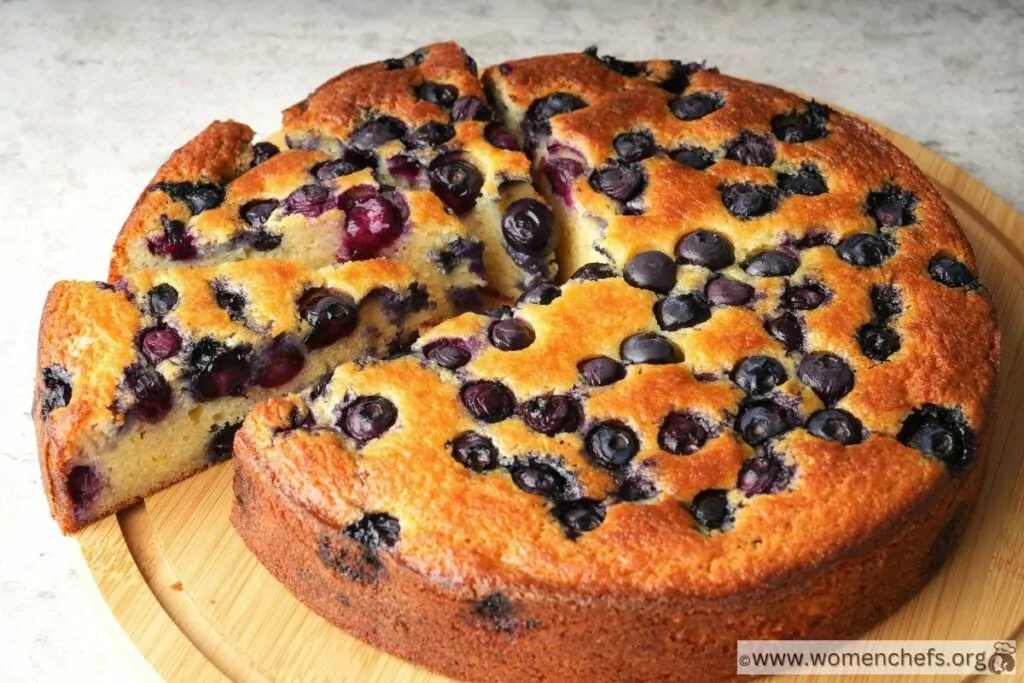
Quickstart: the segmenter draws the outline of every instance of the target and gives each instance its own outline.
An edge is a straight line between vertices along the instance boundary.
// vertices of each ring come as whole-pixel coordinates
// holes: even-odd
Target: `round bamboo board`
[[[81,532],[77,539],[100,594],[130,640],[118,635],[129,648],[133,644],[160,676],[170,681],[289,681],[312,680],[420,683],[446,680],[374,649],[336,629],[292,597],[250,554],[229,523],[232,465],[223,464],[160,493]],[[914,159],[936,183],[956,213],[977,253],[982,279],[994,294],[1001,321],[1003,355],[995,430],[981,502],[959,546],[941,571],[916,598],[864,637],[876,639],[998,639],[1018,637],[1024,618],[1024,477],[1024,444],[1017,436],[1024,423],[1024,325],[1024,218],[966,173],[916,143],[891,131],[881,131]],[[800,683],[816,683],[817,677],[801,677]],[[850,680],[873,682],[867,676]]]

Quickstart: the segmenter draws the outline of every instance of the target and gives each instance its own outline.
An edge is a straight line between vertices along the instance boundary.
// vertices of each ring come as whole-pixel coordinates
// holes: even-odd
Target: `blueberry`
[[[379,396],[360,397],[343,410],[340,427],[350,436],[357,441],[364,442],[380,437],[394,425],[397,419],[397,410],[393,403],[387,399]]]
[[[582,281],[594,281],[611,278],[615,277],[615,272],[609,264],[596,262],[586,264],[577,269],[570,277],[569,280]]]
[[[693,147],[683,146],[668,154],[672,160],[698,171],[706,169],[715,162],[715,157],[713,152],[699,147]]]
[[[453,86],[445,84],[427,81],[418,85],[414,89],[416,96],[420,99],[427,101],[444,108],[450,108],[458,98],[459,93],[457,88]]]
[[[587,106],[586,102],[577,96],[563,92],[557,92],[534,101],[527,110],[522,126],[524,135],[529,143],[533,143],[542,135],[550,132],[548,121],[552,117],[581,109]]]
[[[398,154],[386,160],[388,174],[410,186],[417,186],[423,176],[424,167],[415,157],[405,154]]]
[[[568,396],[550,394],[536,397],[527,402],[521,407],[520,412],[523,421],[533,430],[550,436],[559,433],[576,431],[582,421],[580,409],[576,401]]]
[[[463,466],[475,472],[483,472],[496,469],[498,465],[498,451],[492,441],[487,437],[479,433],[470,431],[460,435],[452,443],[452,457]]]
[[[490,107],[478,98],[470,96],[465,96],[457,99],[452,106],[452,121],[457,122],[472,120],[485,121],[490,121],[493,117],[493,113]]]
[[[428,172],[431,188],[446,205],[458,214],[465,213],[473,209],[480,194],[484,179],[478,169],[459,152],[453,152],[436,157],[431,164]]]
[[[254,200],[246,203],[241,206],[239,211],[241,218],[247,222],[251,227],[259,229],[264,227],[268,221],[271,215],[279,206],[279,201],[272,199],[265,200]]]
[[[555,285],[548,283],[540,283],[522,294],[516,302],[520,304],[547,305],[556,299],[561,296],[561,289]]]
[[[826,126],[831,113],[830,107],[811,101],[804,112],[798,112],[794,110],[771,118],[771,127],[776,137],[783,142],[792,143],[802,143],[821,138],[828,134]]]
[[[733,246],[727,238],[718,233],[708,230],[700,230],[688,234],[679,241],[676,248],[676,256],[681,263],[703,266],[712,270],[717,270],[730,266],[734,261],[734,251]]]
[[[726,142],[724,146],[726,158],[750,166],[771,166],[775,158],[775,151],[774,146],[769,138],[744,130],[740,134]]]
[[[399,140],[405,137],[407,128],[405,124],[396,118],[386,116],[382,116],[373,120],[365,122],[356,129],[349,138],[349,144],[359,150],[367,150],[379,147],[393,140]]]
[[[716,530],[725,527],[731,519],[731,515],[726,491],[719,489],[708,489],[699,493],[694,497],[689,510],[691,514],[698,523],[709,530]]]
[[[358,320],[358,310],[355,303],[351,298],[324,288],[317,288],[306,291],[299,301],[300,316],[313,327],[305,340],[307,347],[312,350],[328,346],[350,334],[356,327]]]
[[[940,256],[932,259],[928,266],[928,270],[933,280],[951,288],[964,287],[971,287],[977,285],[977,279],[964,264],[950,257]]]
[[[899,350],[901,346],[900,336],[894,330],[883,323],[868,323],[860,328],[858,335],[858,341],[861,349],[867,357],[877,361],[883,361]]]
[[[695,62],[688,63],[684,63],[678,60],[671,60],[671,69],[669,75],[657,85],[661,88],[671,93],[678,94],[682,93],[689,85],[692,75],[705,69],[704,64]]]
[[[299,374],[305,363],[305,354],[303,348],[295,341],[283,335],[277,338],[266,348],[261,352],[258,365],[259,369],[256,378],[256,383],[263,388],[273,388],[286,384]]]
[[[661,329],[667,331],[674,331],[685,328],[692,327],[709,319],[711,314],[705,297],[699,293],[690,293],[671,296],[657,302],[654,307],[655,317]]]
[[[504,351],[515,351],[527,348],[535,341],[535,334],[531,326],[526,322],[512,318],[493,322],[487,332],[491,343],[497,348]]]
[[[798,318],[790,313],[783,313],[783,314],[766,322],[765,327],[769,334],[783,345],[787,351],[793,351],[801,349],[803,344],[803,332],[801,324]]]
[[[746,357],[735,365],[731,375],[732,381],[746,393],[752,395],[760,395],[768,393],[785,382],[788,376],[782,364],[772,357],[760,355]]]
[[[875,316],[881,321],[885,321],[901,313],[903,309],[901,297],[899,290],[895,286],[889,285],[874,285],[870,293],[870,297],[872,302],[872,306]]]
[[[158,371],[139,365],[128,367],[125,373],[124,385],[127,391],[134,396],[128,412],[132,415],[148,422],[156,422],[163,418],[171,408],[172,402],[172,390],[166,379]]]
[[[772,438],[793,428],[799,424],[799,419],[794,411],[773,400],[766,399],[744,401],[735,423],[735,429],[742,439],[751,446],[759,446]]]
[[[737,184],[725,184],[720,187],[720,192],[723,204],[730,213],[741,220],[746,220],[764,215],[774,211],[778,204],[779,191],[776,187],[749,183],[739,183]]]
[[[522,464],[517,464],[510,468],[510,473],[515,484],[522,490],[528,493],[551,498],[563,498],[570,484],[560,472],[550,465],[534,461]]]
[[[475,418],[488,423],[495,423],[505,420],[513,414],[516,402],[513,394],[504,384],[494,381],[477,381],[465,385],[460,392],[462,402],[466,408]]]
[[[866,205],[866,212],[873,217],[878,228],[893,228],[912,224],[915,220],[914,213],[916,206],[916,199],[912,193],[891,185],[886,185],[883,189],[869,194]]]
[[[356,186],[346,191],[338,200],[339,207],[345,212],[344,228],[342,238],[342,249],[349,260],[361,260],[376,257],[402,234],[404,221],[399,208],[390,198],[382,194],[375,188],[368,186]]]
[[[219,344],[210,340],[203,340],[191,351],[190,362],[197,370],[192,383],[194,393],[198,401],[202,401],[220,398],[237,393],[249,379],[252,367],[251,350],[248,346],[241,346],[231,349],[225,349]]]
[[[72,380],[66,369],[59,365],[51,365],[44,368],[41,373],[43,387],[40,394],[40,409],[42,417],[46,418],[53,410],[65,407],[69,404],[72,396]]]
[[[668,415],[661,424],[658,436],[658,445],[667,452],[679,455],[690,455],[698,451],[706,442],[710,434],[708,427],[702,418],[692,413],[680,413],[676,412]]]
[[[772,277],[792,275],[797,269],[799,264],[795,258],[783,252],[770,250],[758,253],[747,259],[743,266],[745,272],[749,275],[756,277]]]
[[[318,182],[325,185],[330,183],[336,179],[355,172],[359,170],[354,164],[342,159],[332,159],[315,164],[310,170],[311,174],[316,178]]]
[[[668,105],[671,112],[678,118],[685,121],[693,121],[704,117],[721,108],[724,104],[724,97],[718,93],[710,93],[698,92],[686,95],[681,95],[669,101]]]
[[[601,423],[594,427],[587,435],[585,441],[587,452],[591,460],[599,466],[612,470],[620,470],[626,467],[632,460],[639,450],[639,442],[635,433],[625,425],[620,422],[611,421]]]
[[[179,300],[179,295],[176,289],[170,284],[162,283],[150,290],[147,297],[151,314],[156,317],[161,317],[165,316],[175,308]]]
[[[665,364],[678,362],[682,360],[682,355],[668,339],[659,334],[653,333],[639,333],[626,338],[622,343],[620,349],[620,355],[622,359],[633,364]]]
[[[598,54],[596,46],[591,46],[582,51],[586,54],[592,57],[617,73],[626,77],[636,77],[642,73],[641,67],[634,63],[618,59],[610,55],[600,56]]]
[[[909,447],[914,448],[929,456],[944,462],[951,473],[958,472],[967,466],[975,458],[977,451],[976,439],[973,432],[959,409],[951,409],[933,404],[927,404],[914,410],[904,421],[897,438],[900,442]]]
[[[229,423],[219,427],[215,427],[213,435],[210,440],[208,445],[207,460],[212,463],[218,463],[231,459],[233,455],[233,446],[236,434],[242,425],[242,421],[240,420],[234,423]]]
[[[755,292],[754,288],[748,284],[720,276],[712,279],[705,285],[705,295],[708,301],[712,305],[734,306],[743,305],[750,301],[753,297]]]
[[[253,153],[252,166],[254,167],[263,163],[280,152],[280,149],[271,142],[262,141],[253,145],[252,149]]]
[[[245,310],[247,303],[246,297],[240,292],[233,289],[222,280],[215,280],[212,284],[215,302],[222,309],[227,312],[232,321],[243,322],[245,318]]]
[[[625,163],[635,163],[652,156],[656,153],[657,148],[652,135],[646,131],[620,133],[613,139],[613,146],[619,158]]]
[[[634,473],[625,478],[620,486],[616,495],[619,500],[623,502],[639,502],[649,500],[655,498],[658,493],[655,483],[646,477],[640,474]]]
[[[774,454],[763,454],[744,462],[738,475],[736,487],[748,497],[760,494],[779,492],[787,486],[791,478],[791,471]]]
[[[157,183],[150,189],[164,191],[175,200],[186,204],[193,215],[221,206],[225,198],[225,192],[223,187],[210,183],[196,183],[185,181],[183,182],[163,182]]]
[[[315,183],[302,186],[293,191],[284,201],[284,214],[293,214],[298,213],[310,218],[315,218],[336,206],[334,199],[328,189],[321,185]]]
[[[194,242],[194,238],[183,222],[169,219],[166,215],[162,215],[160,219],[162,228],[162,234],[147,237],[147,245],[151,254],[166,257],[173,261],[188,260],[197,257],[197,251]]]
[[[596,529],[604,520],[606,514],[604,505],[600,501],[584,498],[571,501],[560,502],[552,509],[552,513],[562,526],[568,538],[572,540],[578,539],[582,534]]]
[[[77,508],[86,508],[92,505],[98,500],[103,487],[102,479],[93,466],[89,465],[75,465],[67,475],[67,488],[73,505]]]
[[[863,428],[861,422],[854,416],[846,411],[838,409],[825,409],[814,413],[807,422],[807,429],[812,435],[826,440],[835,441],[845,445],[851,445],[859,443],[863,440]]]
[[[442,145],[455,137],[455,131],[452,125],[446,123],[432,122],[428,122],[408,133],[405,139],[407,144],[413,148],[428,148]]]
[[[782,295],[782,303],[787,309],[803,311],[814,310],[829,300],[830,293],[824,286],[816,282],[808,282],[797,286],[789,285]]]
[[[424,349],[424,356],[429,360],[444,368],[454,370],[467,364],[471,358],[471,353],[460,340],[444,339],[432,343]]]
[[[624,268],[623,274],[626,281],[634,287],[651,290],[659,293],[666,294],[672,290],[676,282],[676,265],[670,257],[659,251],[645,251],[637,254],[631,258]]]
[[[153,327],[142,332],[140,339],[140,346],[144,354],[152,364],[158,363],[177,354],[181,347],[181,338],[174,330],[166,327]]]
[[[598,356],[580,361],[577,367],[585,383],[591,386],[605,386],[623,379],[626,373],[624,366],[614,359],[604,356]]]
[[[780,191],[785,195],[796,195],[815,196],[823,194],[828,191],[827,185],[820,171],[814,166],[805,163],[800,169],[793,173],[787,173],[781,172],[777,174],[777,184]]]
[[[398,519],[386,513],[368,513],[358,521],[349,525],[344,528],[345,535],[362,546],[364,550],[364,556],[369,553],[371,557],[376,558],[375,551],[379,549],[392,549],[397,545],[400,535],[401,527]]]
[[[500,122],[491,122],[485,126],[483,136],[492,145],[500,149],[515,151],[519,151],[519,144],[514,135],[510,132]]]
[[[511,203],[504,213],[501,226],[503,236],[508,244],[519,251],[531,254],[541,254],[546,251],[555,227],[554,215],[548,207],[536,199],[522,198]]]
[[[585,168],[582,161],[568,156],[554,157],[549,157],[543,162],[543,171],[549,182],[554,193],[558,195],[567,205],[572,203],[572,187],[576,179],[584,173]]]
[[[596,191],[622,203],[627,203],[637,198],[643,191],[646,185],[646,178],[642,167],[636,164],[614,164],[592,171],[589,180],[591,187]]]
[[[851,391],[854,385],[854,377],[850,366],[842,359],[834,354],[826,353],[812,353],[805,356],[801,361],[797,370],[797,376],[806,385],[827,405],[833,404]]]
[[[835,248],[838,255],[842,260],[852,265],[863,267],[875,267],[880,265],[894,253],[894,248],[889,240],[874,234],[857,233],[841,241]]]

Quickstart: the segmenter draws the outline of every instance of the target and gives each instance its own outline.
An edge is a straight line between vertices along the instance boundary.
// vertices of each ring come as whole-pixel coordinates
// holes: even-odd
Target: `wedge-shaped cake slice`
[[[210,267],[140,271],[112,285],[67,281],[55,285],[46,302],[40,330],[39,368],[34,409],[44,481],[53,514],[67,533],[200,469],[230,456],[233,435],[246,411],[259,399],[306,387],[337,363],[362,357],[387,355],[407,347],[423,323],[451,315],[453,307],[444,295],[447,288],[429,289],[409,266],[379,258],[313,269],[291,262],[262,259]],[[469,291],[480,283],[478,277],[464,268],[449,275],[451,285]]]

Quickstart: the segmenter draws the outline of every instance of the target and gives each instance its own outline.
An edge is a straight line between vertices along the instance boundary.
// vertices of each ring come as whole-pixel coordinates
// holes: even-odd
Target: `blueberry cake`
[[[485,141],[528,154],[537,186],[554,209],[552,220],[506,214],[496,229],[494,206],[466,221],[494,258],[485,272],[493,285],[499,269],[523,292],[492,311],[463,313],[425,331],[407,353],[342,364],[313,388],[261,403],[249,414],[235,439],[233,523],[251,550],[299,598],[334,623],[375,646],[455,678],[484,681],[713,681],[734,677],[736,639],[856,637],[920,589],[950,551],[980,491],[999,347],[994,311],[967,241],[935,188],[907,157],[853,117],[774,88],[724,76],[706,65],[673,61],[627,62],[590,51],[503,63],[483,71],[481,89],[468,76],[456,86],[497,118],[482,127]],[[285,117],[291,145],[328,150],[357,125],[345,116],[327,120],[315,95]],[[431,65],[436,46],[361,71],[414,75]],[[521,274],[539,262],[512,255],[541,253],[554,247],[562,278],[535,282]],[[427,124],[398,116],[372,128],[372,136],[403,138]]]

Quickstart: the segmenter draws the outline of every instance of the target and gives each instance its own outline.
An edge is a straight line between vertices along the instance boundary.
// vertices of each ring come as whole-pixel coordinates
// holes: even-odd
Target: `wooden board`
[[[299,680],[433,682],[446,680],[375,650],[337,630],[292,597],[252,556],[229,524],[232,467],[226,463],[149,498],[145,502],[84,530],[77,539],[100,593],[128,637],[161,677],[171,681],[295,681]],[[933,178],[955,211],[977,252],[982,279],[995,296],[1003,334],[1003,357],[994,438],[981,503],[954,555],[924,591],[866,637],[881,639],[995,639],[1019,637],[1024,617],[1024,480],[1024,444],[1018,436],[1024,428],[1024,297],[1024,219],[970,176],[911,140],[883,130]],[[810,683],[818,678],[802,676],[800,683]]]

